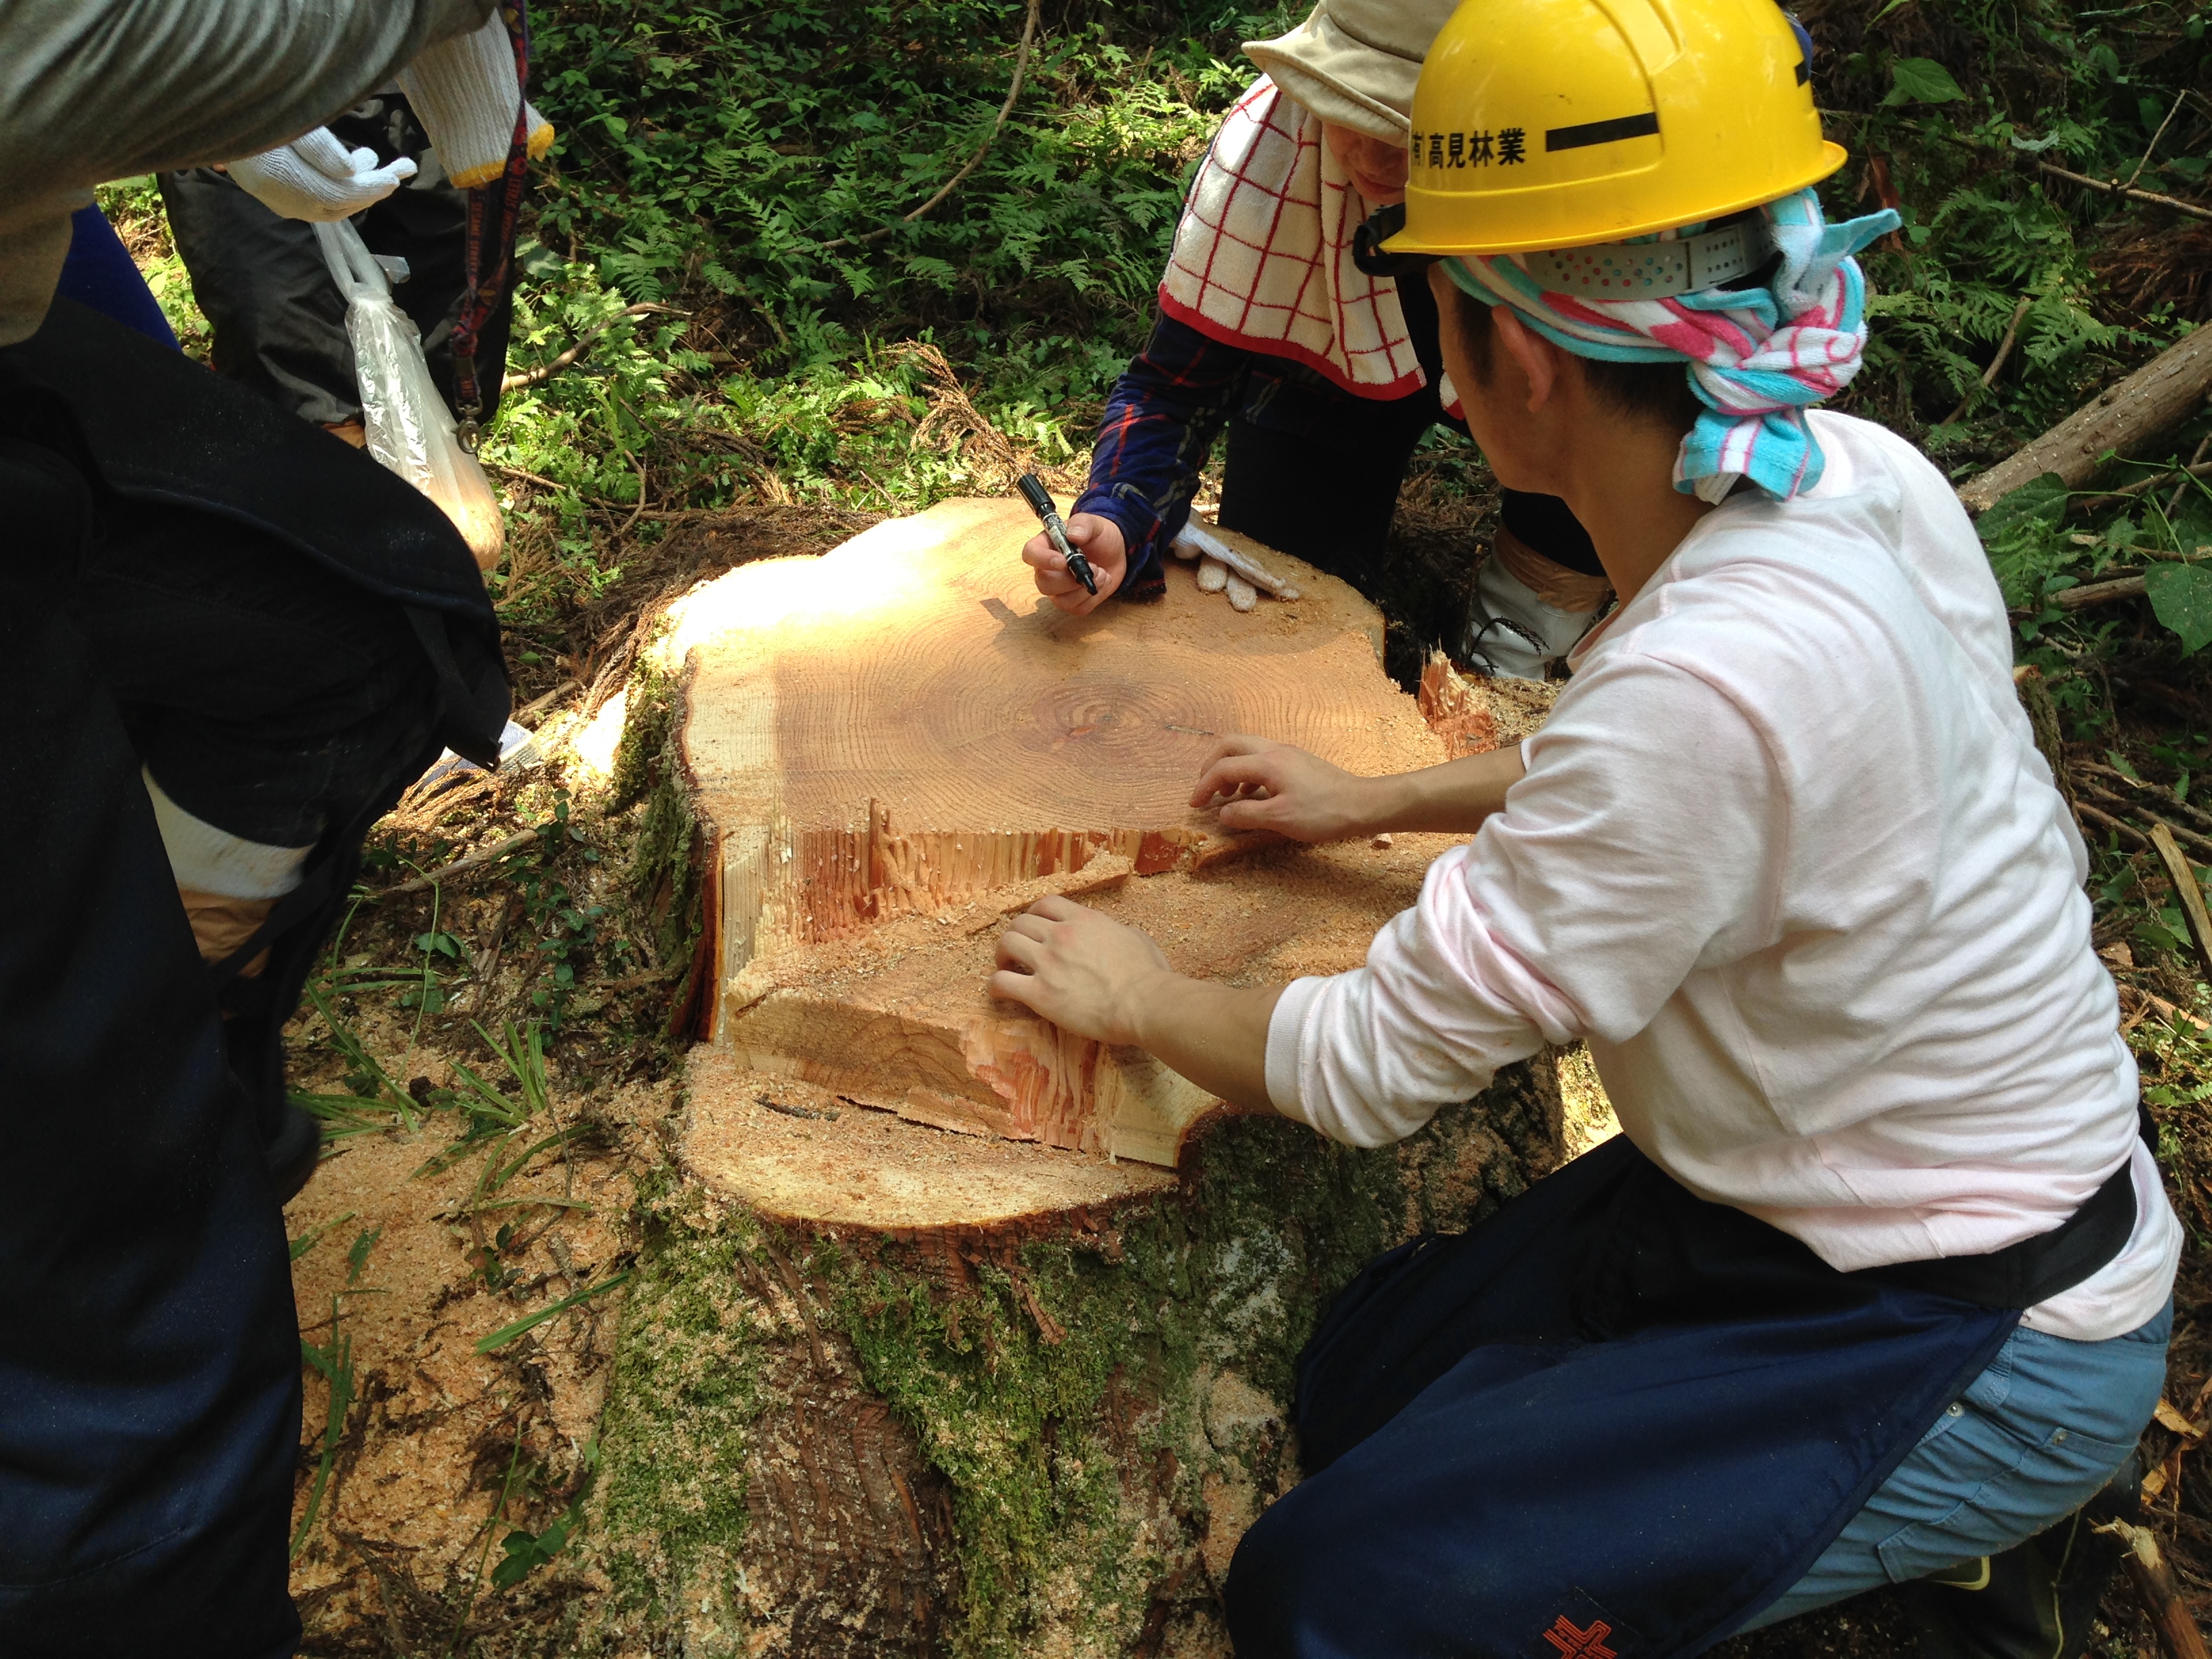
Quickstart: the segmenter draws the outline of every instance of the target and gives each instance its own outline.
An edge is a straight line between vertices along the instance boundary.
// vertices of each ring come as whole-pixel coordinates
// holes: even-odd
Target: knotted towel
[[[1826,223],[1814,191],[1808,188],[1761,207],[1780,258],[1768,285],[1741,289],[1709,288],[1662,300],[1602,301],[1546,290],[1529,275],[1520,255],[1450,258],[1446,267],[1456,286],[1486,305],[1508,304],[1524,324],[1575,355],[1610,362],[1686,362],[1691,386],[1705,408],[1680,447],[1674,474],[1676,489],[1717,503],[1745,476],[1771,497],[1784,500],[1818,483],[1824,461],[1803,410],[1841,392],[1859,369],[1866,338],[1864,276],[1852,254],[1899,225],[1899,216],[1888,209],[1835,225]],[[1663,240],[1698,233],[1706,227],[1696,224],[1638,240]]]
[[[1381,400],[1409,397],[1427,384],[1408,335],[1394,283],[1362,273],[1352,260],[1352,235],[1370,210],[1322,138],[1322,121],[1262,76],[1243,94],[1222,123],[1187,199],[1158,295],[1164,313],[1224,343],[1303,362],[1352,395]]]

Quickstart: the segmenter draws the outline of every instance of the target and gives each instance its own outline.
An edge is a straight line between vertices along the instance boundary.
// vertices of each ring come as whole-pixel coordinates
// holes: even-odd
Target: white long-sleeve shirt
[[[1740,497],[1706,514],[1635,599],[1589,637],[1502,811],[1430,869],[1419,901],[1379,933],[1361,970],[1294,982],[1273,1012],[1266,1069],[1275,1107],[1340,1140],[1373,1146],[1400,1139],[1540,1045],[1586,1039],[1625,1133],[1699,1196],[1736,1206],[1797,1237],[1838,1269],[1990,1251],[2057,1225],[2131,1158],[2139,1214],[2130,1245],[2093,1279],[2029,1311],[2028,1323],[2080,1340],[2123,1334],[2156,1314],[2172,1286],[2180,1231],[2136,1126],[2136,1070],[2118,1031],[2115,988],[2091,949],[2086,853],[2015,698],[2005,609],[1972,527],[1942,477],[1905,442],[1872,423],[1814,412],[1827,470],[1816,489],[1786,504]]]

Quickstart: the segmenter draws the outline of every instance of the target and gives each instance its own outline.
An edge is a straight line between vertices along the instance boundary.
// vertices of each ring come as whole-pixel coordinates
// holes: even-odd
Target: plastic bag
[[[335,283],[348,302],[347,327],[355,355],[368,450],[379,462],[418,488],[443,510],[467,542],[480,571],[495,568],[503,553],[504,529],[498,501],[476,456],[462,447],[453,419],[430,377],[415,324],[392,300],[389,280],[349,221],[313,226]]]

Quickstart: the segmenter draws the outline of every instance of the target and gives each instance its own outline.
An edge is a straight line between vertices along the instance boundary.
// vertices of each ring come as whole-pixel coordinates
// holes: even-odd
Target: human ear
[[[1552,399],[1559,386],[1560,374],[1560,349],[1527,329],[1510,307],[1501,305],[1492,309],[1492,325],[1496,338],[1520,368],[1530,388],[1527,408],[1532,414],[1541,410]]]
[[[1439,316],[1439,346],[1444,368],[1464,400],[1480,385],[1480,377],[1474,374],[1465,353],[1458,313],[1459,292],[1450,280],[1443,260],[1438,260],[1429,267],[1427,280]]]

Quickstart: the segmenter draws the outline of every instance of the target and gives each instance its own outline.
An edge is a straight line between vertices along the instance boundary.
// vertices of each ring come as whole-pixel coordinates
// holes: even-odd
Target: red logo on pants
[[[1553,1628],[1544,1633],[1544,1638],[1565,1659],[1616,1659],[1615,1650],[1605,1644],[1603,1638],[1612,1633],[1612,1625],[1598,1620],[1586,1629],[1576,1626],[1564,1615],[1560,1615]]]

